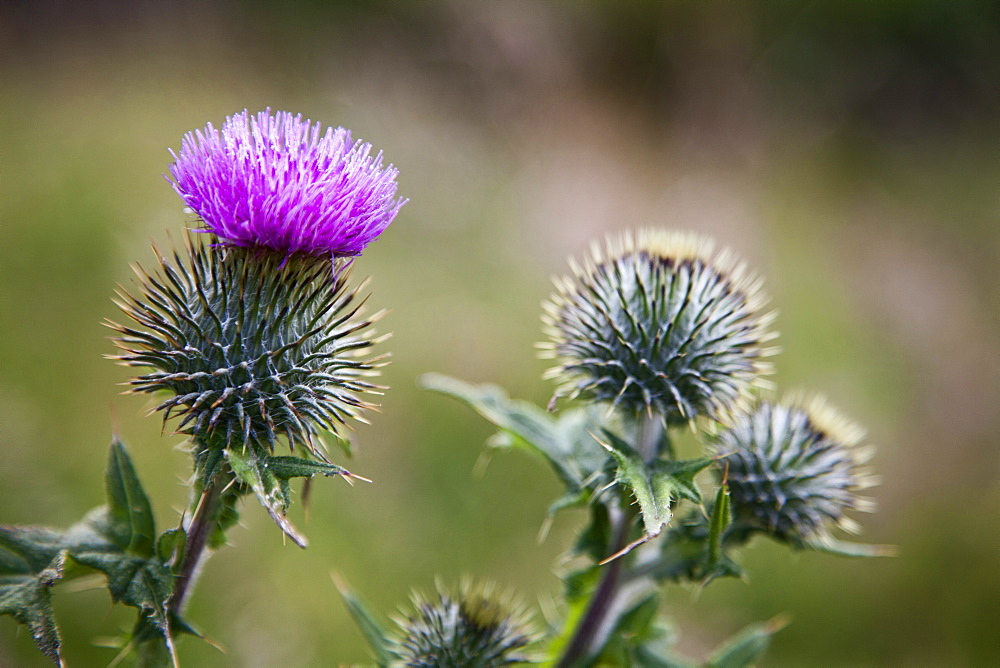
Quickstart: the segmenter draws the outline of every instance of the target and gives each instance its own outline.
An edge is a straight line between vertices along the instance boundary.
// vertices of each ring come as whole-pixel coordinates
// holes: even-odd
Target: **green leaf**
[[[197,449],[195,453],[195,468],[200,486],[205,489],[211,484],[215,477],[221,473],[225,467],[226,461],[224,448],[221,444],[207,445],[194,440],[194,445]]]
[[[187,539],[187,534],[182,528],[174,528],[166,531],[157,538],[156,545],[156,554],[161,563],[171,562],[179,566],[183,560],[184,551]]]
[[[685,499],[701,505],[702,501],[701,492],[695,481],[696,475],[714,462],[714,458],[704,457],[690,460],[681,460],[659,461],[654,463],[656,474],[670,478],[670,485],[672,489],[672,496],[677,500]]]
[[[264,461],[263,466],[269,470],[280,479],[285,480],[295,477],[305,477],[309,478],[316,475],[321,475],[327,477],[338,475],[350,475],[349,470],[331,463],[305,459],[292,456],[269,456]]]
[[[655,470],[650,470],[642,459],[628,444],[612,433],[605,431],[605,436],[612,442],[603,444],[615,459],[617,463],[616,481],[629,489],[639,504],[645,531],[647,537],[657,536],[672,517],[671,503],[673,490],[668,476],[658,475]]]
[[[131,633],[122,640],[122,651],[120,658],[129,655],[134,656],[135,664],[143,668],[164,668],[171,665],[175,658],[171,650],[171,646],[154,621],[147,615],[140,613]]]
[[[655,644],[645,644],[636,648],[633,652],[631,665],[641,666],[644,668],[695,668],[696,664],[691,661],[675,655],[671,652],[667,651]]]
[[[525,401],[511,400],[503,388],[490,384],[472,385],[441,374],[424,374],[420,380],[422,387],[450,396],[467,404],[487,420],[506,433],[514,437],[514,443],[540,455],[548,461],[564,484],[572,490],[581,488],[586,477],[592,472],[580,467],[572,456],[572,448],[558,428],[555,419],[541,408]]]
[[[744,571],[721,550],[718,559],[712,564],[710,558],[711,520],[704,517],[700,509],[690,513],[679,522],[676,518],[659,543],[660,550],[656,558],[644,561],[632,573],[633,577],[647,576],[657,580],[686,581],[699,583],[703,586],[712,580],[721,577],[743,577]]]
[[[46,569],[62,550],[65,542],[65,533],[44,527],[24,526],[0,526],[0,577],[8,576],[35,575]]]
[[[55,661],[59,661],[59,641],[52,615],[49,589],[57,580],[92,571],[104,573],[112,600],[137,608],[141,619],[148,620],[172,660],[174,653],[167,603],[173,591],[174,575],[165,563],[184,540],[183,531],[168,531],[155,542],[155,525],[150,504],[123,444],[117,438],[112,444],[105,480],[108,504],[92,510],[80,521],[65,531],[36,527],[0,527],[0,614],[8,614],[30,627],[40,649]]]
[[[28,626],[38,648],[56,663],[60,663],[58,632],[51,605],[51,588],[58,580],[63,579],[70,568],[66,556],[70,547],[85,547],[91,549],[115,549],[113,545],[96,532],[89,523],[81,523],[67,531],[60,531],[42,527],[0,526],[0,615],[8,615]],[[87,517],[96,517],[98,513],[92,512]]]
[[[707,564],[711,568],[719,564],[723,556],[722,543],[725,532],[732,520],[729,489],[727,484],[723,481],[718,490],[712,512],[709,528],[709,543]]]
[[[658,623],[659,593],[647,587],[623,599],[615,600],[611,603],[610,614],[591,635],[586,636],[587,644],[584,656],[577,657],[572,665],[648,665],[632,660],[641,646],[647,646],[647,651],[660,651],[672,645],[674,634]],[[548,650],[549,661],[559,663],[566,660],[566,655],[579,632],[579,627],[588,610],[594,603],[593,596],[606,572],[606,568],[593,567],[573,574],[566,582],[567,591],[568,612],[562,631],[552,642]]]
[[[712,458],[676,461],[657,460],[648,464],[631,446],[611,431],[604,430],[603,434],[609,442],[602,444],[617,462],[616,481],[628,488],[639,504],[647,539],[659,535],[672,518],[672,506],[679,500],[685,499],[701,504],[701,494],[694,479],[697,474],[712,463]]]
[[[573,548],[572,555],[585,555],[591,558],[594,562],[598,562],[608,556],[609,548],[613,549],[610,521],[607,505],[599,503],[590,505],[590,521],[579,535]]]
[[[287,479],[281,479],[267,466],[268,457],[257,452],[249,446],[241,451],[238,447],[227,449],[225,453],[233,472],[238,480],[252,490],[278,527],[300,547],[305,548],[308,544],[306,538],[298,532],[285,515],[290,502],[290,498]]]
[[[156,534],[154,518],[151,505],[133,466],[124,444],[117,437],[112,441],[105,479],[105,484],[108,503],[108,523],[105,529],[107,537],[116,545],[129,554],[147,558],[153,556],[154,541]]]
[[[552,518],[561,511],[570,508],[587,506],[590,495],[584,490],[576,490],[567,492],[551,503],[547,510],[547,517]]]
[[[9,615],[29,628],[36,646],[56,664],[62,665],[60,650],[60,639],[51,604],[51,587],[61,578],[65,556],[64,552],[58,552],[47,566],[36,571],[32,568],[23,574],[6,573],[0,574],[0,615]],[[15,558],[7,561],[7,565],[20,557],[25,565],[34,562],[40,551],[28,548],[32,554],[16,554],[11,549],[12,543],[3,541],[0,533],[0,550]],[[0,527],[0,532],[16,528]]]
[[[340,578],[334,577],[335,584],[351,615],[367,640],[373,651],[376,664],[381,667],[389,666],[394,658],[388,649],[387,634],[370,610],[366,602],[355,592],[346,585]]]
[[[843,541],[828,535],[818,535],[804,541],[803,545],[811,549],[833,555],[854,558],[885,557],[892,557],[897,555],[898,551],[896,547],[891,545],[874,545],[854,543]]]
[[[174,576],[170,568],[164,564],[119,552],[78,552],[71,555],[72,559],[78,563],[101,572],[107,576],[107,586],[113,600],[139,609],[147,614],[160,632],[169,638],[167,603],[173,591]]]
[[[213,550],[219,549],[227,544],[227,531],[239,522],[239,505],[244,492],[239,485],[232,485],[223,490],[219,499],[219,506],[216,512],[211,532],[208,539],[209,548]]]
[[[771,637],[787,625],[788,621],[784,616],[779,616],[767,622],[752,624],[737,633],[714,652],[705,664],[709,668],[741,668],[752,665],[763,656],[770,644]]]
[[[604,647],[594,649],[598,653],[595,661],[596,665],[649,665],[645,663],[638,663],[634,659],[638,650],[644,643],[660,641],[669,642],[669,637],[663,638],[656,632],[661,631],[656,624],[660,600],[658,593],[654,591],[644,596],[620,613],[608,635]]]
[[[634,639],[629,659],[629,665],[641,666],[645,668],[695,668],[696,664],[689,659],[676,653],[674,648],[677,638],[677,633],[675,628],[661,617],[656,617],[644,633]]]
[[[110,665],[116,665],[124,658],[131,657],[136,665],[142,668],[164,668],[172,665],[176,667],[176,657],[173,653],[173,641],[169,642],[152,619],[141,611],[131,632],[109,647],[119,647],[122,651]],[[204,637],[177,614],[170,612],[169,617],[169,628],[173,634],[188,634],[204,639]]]

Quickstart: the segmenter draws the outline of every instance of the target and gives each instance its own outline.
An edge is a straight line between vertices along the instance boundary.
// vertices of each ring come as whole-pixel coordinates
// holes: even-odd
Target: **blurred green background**
[[[558,483],[543,465],[520,453],[495,458],[482,475],[474,473],[488,425],[451,400],[417,390],[417,376],[430,370],[505,385],[513,395],[545,403],[551,390],[532,349],[551,276],[605,232],[657,224],[707,233],[746,256],[767,280],[782,336],[777,379],[782,387],[819,390],[868,429],[877,451],[879,513],[862,518],[866,541],[899,545],[896,560],[852,561],[758,544],[747,552],[751,582],[722,581],[701,593],[674,587],[665,608],[680,621],[683,649],[697,656],[742,625],[787,611],[794,620],[775,640],[766,665],[997,665],[1000,609],[1000,460],[998,456],[1000,216],[1000,4],[983,2],[767,3],[537,2],[5,2],[0,11],[0,521],[67,525],[102,500],[101,476],[112,429],[126,437],[164,528],[177,521],[189,463],[140,398],[117,395],[128,371],[101,358],[113,350],[101,320],[118,317],[110,299],[116,283],[130,281],[129,262],[150,262],[149,239],[164,242],[189,222],[162,176],[183,133],[243,109],[284,109],[347,128],[382,149],[400,171],[400,193],[411,199],[389,231],[358,263],[359,274],[374,276],[372,305],[392,309],[380,328],[394,332],[383,412],[358,430],[351,469],[376,481],[370,486],[318,480],[307,517],[298,506],[292,516],[313,542],[306,552],[287,544],[256,503],[248,503],[231,545],[208,562],[189,615],[226,653],[188,638],[180,645],[187,666],[313,666],[366,661],[368,655],[330,580],[335,570],[386,613],[405,600],[411,587],[471,574],[491,577],[541,602],[559,591],[554,562],[582,523],[581,515],[562,515],[544,544],[535,537]],[[61,586],[55,596],[70,665],[104,665],[115,653],[92,645],[92,638],[113,636],[133,618],[99,590]],[[46,666],[24,630],[1,618],[0,666]]]

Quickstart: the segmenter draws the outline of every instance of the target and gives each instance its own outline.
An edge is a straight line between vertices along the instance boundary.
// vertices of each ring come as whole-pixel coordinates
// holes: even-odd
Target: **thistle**
[[[207,540],[205,526],[215,526],[212,542],[216,546],[235,516],[234,502],[243,494],[254,493],[281,529],[303,548],[307,542],[284,517],[291,500],[289,478],[318,475],[356,477],[327,461],[317,435],[326,429],[346,444],[344,430],[352,420],[364,422],[363,411],[375,406],[362,397],[385,389],[370,382],[387,356],[371,356],[367,350],[380,340],[371,326],[381,313],[365,318],[357,288],[348,288],[350,260],[387,227],[405,201],[396,199],[395,168],[382,166],[381,153],[371,157],[371,145],[352,142],[348,130],[328,129],[288,113],[265,111],[251,117],[247,111],[228,118],[219,133],[213,126],[186,135],[170,169],[175,190],[202,221],[206,235],[197,242],[189,235],[183,248],[165,257],[157,251],[159,266],[151,272],[138,267],[138,289],[120,289],[118,304],[139,328],[112,323],[122,365],[152,369],[129,382],[134,393],[167,391],[170,395],[155,407],[166,421],[176,415],[179,432],[190,435],[197,476],[181,593]],[[305,457],[274,456],[277,441],[305,450]]]
[[[482,668],[532,662],[524,650],[535,641],[536,635],[525,607],[508,594],[497,592],[492,584],[474,585],[465,581],[454,594],[440,590],[431,598],[415,593],[412,600],[412,608],[395,621],[399,629],[391,641],[389,652],[404,666]]]
[[[365,421],[362,411],[373,406],[360,395],[381,393],[382,387],[369,382],[386,356],[369,356],[368,349],[379,340],[370,326],[382,313],[365,318],[357,294],[360,288],[348,289],[349,270],[341,260],[332,280],[328,263],[297,255],[289,258],[240,247],[213,246],[188,236],[183,255],[175,251],[170,258],[158,254],[159,267],[150,273],[138,266],[139,286],[135,294],[121,288],[117,304],[142,330],[110,322],[119,335],[113,341],[125,353],[114,357],[127,366],[153,369],[128,382],[133,393],[168,391],[171,395],[155,407],[167,421],[172,415],[179,418],[178,431],[190,435],[199,450],[251,444],[273,450],[279,438],[319,455],[314,440],[319,429],[326,429],[341,437],[348,420]]]
[[[229,245],[267,248],[285,255],[300,253],[313,255],[356,256],[385,230],[406,200],[396,198],[396,168],[382,165],[382,152],[371,155],[372,145],[352,140],[349,130],[327,128],[286,112],[261,112],[252,117],[246,110],[227,118],[220,132],[210,122],[205,128],[186,135],[170,169],[175,190],[202,221],[207,230]]]
[[[558,361],[545,375],[559,382],[552,402],[563,396],[605,402],[628,413],[658,415],[669,425],[692,420],[700,414],[714,418],[737,404],[771,367],[764,359],[774,351],[765,345],[776,336],[768,330],[774,314],[761,312],[766,302],[758,280],[727,251],[712,256],[712,242],[696,235],[643,229],[635,238],[629,234],[607,241],[604,253],[596,244],[582,267],[571,260],[572,276],[555,279],[557,290],[544,305],[543,326],[551,341],[540,345],[542,356]]]
[[[859,526],[845,514],[850,511],[874,511],[874,503],[858,492],[879,483],[864,467],[873,449],[860,446],[864,439],[864,431],[844,418],[819,398],[806,399],[792,397],[778,403],[760,401],[747,412],[732,419],[728,427],[713,437],[713,449],[722,457],[717,461],[721,472],[727,471],[734,522],[730,532],[745,537],[753,532],[764,532],[797,546],[820,546],[831,541],[830,528],[837,527],[849,532],[858,532]]]

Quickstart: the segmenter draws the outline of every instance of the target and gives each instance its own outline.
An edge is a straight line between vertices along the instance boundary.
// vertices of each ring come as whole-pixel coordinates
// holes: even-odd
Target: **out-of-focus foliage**
[[[345,465],[376,484],[315,486],[308,518],[297,508],[290,513],[312,540],[308,552],[284,546],[261,513],[245,513],[246,528],[231,531],[233,546],[209,561],[188,613],[228,654],[188,639],[179,640],[179,657],[191,665],[305,665],[366,661],[365,644],[327,575],[334,568],[381,611],[406,598],[410,588],[474,573],[548,600],[560,585],[548,567],[583,518],[557,517],[548,542],[534,540],[559,483],[519,452],[480,475],[472,473],[490,428],[462,407],[416,388],[416,376],[430,370],[502,385],[514,396],[544,403],[550,394],[531,344],[541,338],[538,305],[567,257],[608,231],[660,224],[711,234],[750,260],[767,281],[782,338],[776,378],[783,387],[818,387],[869,430],[884,483],[873,491],[881,511],[866,520],[865,542],[898,544],[898,558],[857,563],[808,553],[793,558],[763,542],[746,556],[754,586],[726,578],[697,597],[672,596],[665,604],[682,627],[682,650],[701,657],[745,624],[787,612],[794,622],[775,637],[767,656],[776,664],[979,664],[996,663],[998,501],[998,349],[1000,70],[1000,10],[986,2],[787,3],[399,2],[369,3],[4,3],[0,17],[0,521],[65,526],[102,501],[103,444],[112,428],[123,435],[163,526],[185,505],[186,457],[132,399],[115,395],[127,372],[100,358],[114,350],[99,322],[115,315],[111,290],[130,278],[128,263],[153,259],[147,243],[189,222],[163,175],[182,133],[238,111],[279,107],[346,128],[383,148],[400,170],[399,192],[412,201],[357,264],[356,275],[372,274],[372,306],[392,308],[379,330],[395,332],[382,414],[356,432],[357,456]],[[131,611],[113,607],[102,589],[71,592],[66,584],[53,596],[66,654],[82,665],[102,665],[115,655],[89,641],[131,628]],[[45,665],[45,659],[9,618],[0,618],[0,665]]]

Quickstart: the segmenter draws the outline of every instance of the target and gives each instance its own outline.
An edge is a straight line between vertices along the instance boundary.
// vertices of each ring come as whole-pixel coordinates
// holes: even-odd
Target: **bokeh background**
[[[183,133],[243,109],[281,108],[347,128],[382,149],[400,171],[400,192],[411,199],[389,231],[358,263],[359,273],[374,276],[372,304],[392,309],[381,329],[394,331],[383,412],[357,431],[351,469],[376,481],[370,486],[318,480],[309,513],[292,512],[313,543],[307,552],[286,544],[257,504],[248,503],[230,547],[209,561],[189,615],[226,653],[189,638],[181,641],[181,659],[188,666],[316,666],[367,661],[368,654],[330,579],[336,571],[385,613],[405,600],[410,588],[474,573],[516,588],[530,601],[549,601],[559,589],[554,562],[582,523],[581,515],[562,515],[545,543],[535,539],[557,481],[541,463],[519,453],[494,458],[484,473],[475,467],[490,428],[464,407],[417,389],[418,376],[430,370],[505,385],[513,395],[545,403],[551,391],[532,349],[551,275],[607,232],[656,224],[708,233],[750,260],[768,282],[782,335],[777,380],[782,387],[818,389],[870,431],[884,483],[874,490],[881,512],[863,519],[866,541],[899,545],[895,560],[854,561],[757,544],[747,553],[751,582],[721,581],[701,593],[674,587],[665,606],[683,630],[682,648],[696,657],[746,623],[788,612],[794,621],[775,640],[766,665],[996,665],[1000,660],[1000,494],[998,344],[1000,234],[1000,5],[985,2],[761,3],[560,2],[65,2],[0,3],[0,520],[65,526],[102,501],[101,475],[112,430],[125,436],[165,528],[186,502],[187,459],[140,398],[117,395],[128,371],[101,358],[113,350],[100,321],[118,316],[110,300],[115,284],[130,281],[130,262],[150,262],[149,239],[164,243],[189,222],[163,175]],[[133,612],[111,605],[103,589],[57,588],[56,604],[71,665],[106,665],[116,654],[91,643],[129,626]],[[47,665],[10,618],[0,618],[0,666]]]

